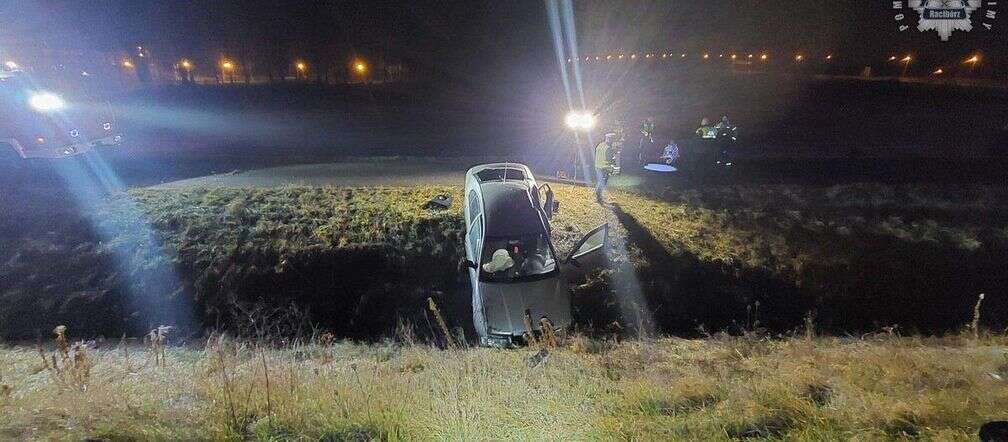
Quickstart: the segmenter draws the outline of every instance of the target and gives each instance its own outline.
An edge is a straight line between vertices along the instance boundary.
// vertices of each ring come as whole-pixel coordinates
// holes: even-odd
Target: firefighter
[[[605,135],[604,140],[595,146],[594,155],[594,164],[597,182],[595,191],[596,201],[600,204],[605,204],[604,197],[604,192],[609,178],[613,171],[614,167],[611,159],[616,148],[615,144],[617,141],[617,133],[611,132]]]
[[[640,165],[645,165],[647,161],[647,155],[645,155],[645,149],[650,151],[654,143],[653,135],[654,135],[655,126],[653,117],[647,117],[642,123],[639,129],[641,136],[638,145],[638,161]]]

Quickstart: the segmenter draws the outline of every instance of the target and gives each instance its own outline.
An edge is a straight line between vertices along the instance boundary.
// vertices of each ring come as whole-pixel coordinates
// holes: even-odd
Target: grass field
[[[421,208],[427,199],[442,192],[458,197],[459,188],[435,187],[355,189],[290,187],[271,189],[132,190],[80,210],[71,201],[50,201],[31,206],[16,199],[4,200],[9,217],[0,222],[0,271],[5,281],[0,294],[7,307],[0,315],[4,335],[11,339],[45,337],[54,326],[64,324],[84,335],[140,334],[158,324],[231,328],[252,310],[297,307],[308,322],[321,325],[340,338],[372,339],[390,335],[400,320],[424,323],[426,298],[432,295],[446,310],[453,327],[468,327],[468,294],[455,266],[462,253],[460,208],[434,212]],[[561,208],[554,223],[554,239],[562,255],[589,229],[607,220],[613,227],[613,271],[574,292],[580,329],[598,331],[650,322],[648,329],[686,335],[760,325],[778,333],[794,329],[812,315],[819,329],[835,334],[868,332],[896,325],[909,332],[938,333],[957,330],[970,320],[979,293],[988,294],[981,311],[985,327],[1007,327],[1008,198],[1004,189],[981,187],[954,191],[916,186],[849,185],[823,188],[776,186],[657,191],[648,195],[614,191],[610,209],[592,203],[588,189],[556,185]]]
[[[0,436],[6,439],[133,440],[253,439],[260,440],[773,440],[975,440],[978,427],[988,421],[1008,417],[1008,355],[1005,338],[965,334],[938,339],[904,338],[882,333],[858,339],[803,337],[770,340],[754,334],[738,337],[721,335],[699,340],[670,339],[615,341],[573,336],[533,367],[535,348],[511,351],[470,348],[445,350],[414,343],[406,332],[394,341],[366,345],[334,342],[326,334],[306,343],[266,348],[216,337],[199,349],[169,348],[159,361],[159,349],[113,344],[96,350],[40,351],[25,347],[0,349]]]
[[[83,209],[73,199],[3,198],[6,217],[0,224],[0,260],[3,332],[9,339],[40,339],[40,348],[19,345],[0,347],[0,437],[14,439],[177,440],[181,439],[444,440],[722,440],[743,438],[805,440],[894,439],[971,440],[982,422],[1008,417],[1008,354],[1005,327],[1006,197],[1003,189],[980,187],[952,192],[916,186],[851,185],[828,187],[715,187],[694,191],[650,189],[648,195],[614,191],[610,209],[590,203],[589,189],[555,185],[562,206],[554,222],[554,238],[562,255],[588,230],[606,220],[613,226],[613,269],[574,290],[576,329],[542,361],[533,348],[508,351],[467,347],[468,297],[454,267],[461,250],[462,219],[457,206],[442,212],[420,208],[436,193],[459,194],[455,187],[132,190]],[[427,313],[427,296],[436,299],[461,345],[452,348]],[[119,335],[139,336],[159,325],[173,325],[168,348]],[[200,337],[199,328],[221,330],[236,338]],[[68,325],[68,338],[52,341],[54,327]]]

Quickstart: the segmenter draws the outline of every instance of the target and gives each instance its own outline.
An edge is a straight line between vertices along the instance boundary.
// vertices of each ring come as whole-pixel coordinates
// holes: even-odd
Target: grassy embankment
[[[167,323],[172,318],[129,314],[150,306],[197,306],[193,314],[209,326],[219,324],[246,335],[284,333],[296,324],[268,309],[248,307],[261,298],[269,305],[309,305],[311,319],[325,327],[305,345],[272,340],[260,347],[248,340],[168,349],[161,364],[150,350],[99,342],[99,350],[45,350],[46,363],[35,348],[0,348],[0,434],[15,439],[101,437],[125,439],[261,438],[396,439],[721,439],[751,437],[816,440],[906,438],[969,440],[983,421],[999,418],[1008,406],[1006,343],[1004,336],[966,333],[945,338],[900,338],[896,330],[849,339],[815,337],[815,328],[903,317],[945,318],[957,328],[969,324],[978,291],[988,292],[973,332],[1003,322],[1005,222],[998,214],[1006,201],[996,189],[978,189],[964,196],[866,185],[824,189],[732,188],[660,195],[662,202],[620,192],[612,196],[618,207],[610,214],[587,202],[587,190],[557,186],[563,205],[554,231],[562,251],[601,219],[615,222],[617,272],[577,294],[583,304],[617,283],[625,261],[637,267],[640,287],[662,330],[702,325],[746,332],[742,337],[714,336],[703,340],[652,339],[616,341],[575,335],[537,366],[529,367],[529,351],[435,348],[412,336],[427,327],[394,327],[400,317],[422,325],[425,297],[436,292],[454,327],[468,321],[451,296],[461,228],[458,211],[430,212],[418,208],[429,196],[455,188],[134,191],[89,209],[87,219],[69,205],[7,206],[9,216],[2,227],[4,331],[9,334],[35,330],[47,338],[56,324],[69,324],[73,337]],[[800,324],[807,311],[818,310],[798,337],[768,339],[765,324],[780,330]],[[396,340],[367,344],[334,343],[334,337],[379,337],[396,335]],[[861,307],[861,303],[907,310],[903,315]],[[581,316],[580,328],[599,324],[591,310]],[[129,303],[139,293],[155,304]],[[958,273],[965,266],[984,271]]]
[[[308,319],[340,337],[371,338],[390,335],[400,319],[425,324],[425,298],[433,295],[447,312],[453,328],[468,325],[468,299],[455,265],[461,254],[461,210],[429,211],[420,207],[436,193],[458,194],[459,188],[355,189],[293,187],[276,189],[133,190],[81,211],[64,202],[24,208],[16,198],[3,207],[10,215],[0,222],[0,253],[4,335],[21,338],[45,337],[59,323],[86,335],[140,333],[158,324],[232,326],[250,311],[297,305]],[[987,327],[1005,327],[1008,245],[1008,200],[1003,189],[981,187],[956,192],[922,188],[857,185],[825,188],[729,187],[686,192],[672,191],[652,197],[616,192],[612,211],[591,203],[587,189],[555,186],[562,205],[554,225],[554,238],[563,255],[585,231],[606,220],[613,225],[615,272],[602,282],[575,292],[581,328],[609,329],[613,322],[638,323],[641,315],[621,319],[614,304],[634,298],[624,309],[652,312],[656,330],[683,333],[764,326],[778,332],[794,329],[810,314],[821,329],[836,333],[870,331],[893,325],[927,333],[957,329],[970,319],[978,293],[988,293],[982,312]]]

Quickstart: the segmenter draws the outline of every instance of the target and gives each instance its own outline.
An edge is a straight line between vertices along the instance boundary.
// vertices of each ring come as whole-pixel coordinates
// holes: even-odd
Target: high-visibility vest
[[[607,169],[611,167],[611,164],[609,156],[609,151],[610,147],[609,144],[603,141],[596,145],[594,154],[595,160],[595,169]]]

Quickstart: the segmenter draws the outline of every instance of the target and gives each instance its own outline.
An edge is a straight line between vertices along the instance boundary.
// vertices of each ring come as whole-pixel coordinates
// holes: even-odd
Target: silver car
[[[571,322],[571,301],[569,284],[583,277],[590,270],[606,265],[608,225],[604,224],[588,233],[564,260],[558,260],[550,235],[550,218],[557,205],[547,183],[539,188],[528,166],[515,163],[497,163],[473,167],[466,172],[464,212],[466,227],[465,243],[466,257],[462,264],[469,274],[472,288],[473,320],[482,346],[510,346],[528,331],[529,323],[534,331],[541,331],[541,318],[547,318],[557,329],[567,327]]]

